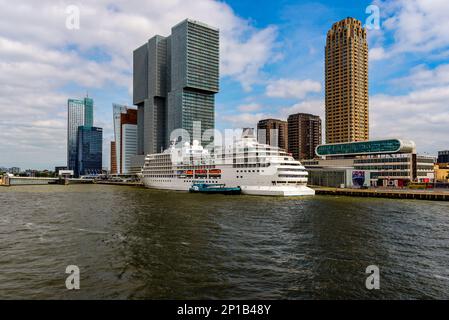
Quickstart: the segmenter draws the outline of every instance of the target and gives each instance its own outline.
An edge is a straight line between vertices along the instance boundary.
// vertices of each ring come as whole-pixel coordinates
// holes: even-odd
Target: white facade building
[[[123,105],[117,104],[113,104],[113,111],[114,133],[114,139],[116,143],[116,152],[115,156],[117,165],[117,173],[121,173],[120,163],[121,153],[121,147],[120,149],[121,141],[121,114],[126,113],[127,107]]]
[[[123,152],[122,158],[121,169],[121,174],[130,174],[131,164],[131,158],[137,154],[137,125],[131,124],[122,124],[122,131],[121,152]],[[116,148],[119,149],[121,148]]]

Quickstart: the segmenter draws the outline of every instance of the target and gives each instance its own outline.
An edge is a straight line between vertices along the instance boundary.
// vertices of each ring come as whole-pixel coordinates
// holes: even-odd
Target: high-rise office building
[[[322,129],[321,120],[319,116],[303,113],[299,113],[288,116],[288,150],[296,160],[311,159],[315,158],[315,148],[322,143]]]
[[[132,157],[136,156],[137,152],[137,110],[133,109],[127,109],[126,112],[121,114],[121,119],[120,144],[119,148],[121,149],[120,154],[120,158],[118,159],[119,171],[122,174],[130,174],[131,161]]]
[[[219,30],[200,22],[187,19],[172,28],[172,34],[167,37],[157,35],[153,37],[145,44],[134,51],[133,60],[134,75],[133,80],[134,89],[133,94],[133,102],[138,108],[138,144],[137,149],[138,155],[142,155],[159,152],[168,146],[171,133],[176,129],[184,129],[189,133],[191,141],[202,137],[193,137],[193,121],[201,121],[201,136],[205,130],[214,129],[214,96],[219,90]],[[209,141],[202,141],[203,145]]]
[[[287,121],[284,121],[276,119],[265,119],[259,121],[257,125],[258,133],[258,138],[259,142],[264,143],[271,145],[277,146],[287,151],[288,147],[288,134]]]
[[[77,153],[78,157],[75,171],[75,175],[79,177],[83,175],[94,175],[102,173],[102,147],[103,135],[102,128],[95,127],[89,126],[80,126],[78,129],[77,149]]]
[[[138,144],[137,137],[138,133],[137,124],[137,120],[138,110],[123,105],[113,104],[114,135],[115,149],[114,155],[111,152],[111,157],[114,157],[114,161],[116,164],[116,173],[121,174],[129,174],[131,162],[132,158],[137,155]]]
[[[158,152],[165,147],[167,117],[166,119],[167,101],[167,89],[170,77],[169,68],[169,45],[170,37],[167,38],[157,35],[150,39],[147,43],[135,50],[133,56],[133,82],[134,86],[133,95],[133,104],[137,106],[138,110],[138,154],[143,155]]]
[[[172,28],[172,32],[170,44],[171,70],[170,87],[168,95],[167,122],[167,139],[171,139],[170,134],[173,130],[181,128],[186,130],[189,134],[191,139],[199,140],[205,146],[210,143],[209,139],[203,137],[204,131],[214,129],[215,114],[214,109],[215,95],[219,90],[219,30],[196,21],[186,20]],[[201,121],[201,136],[194,137],[194,121]]]
[[[93,99],[87,97],[82,100],[72,99],[68,99],[68,111],[67,154],[67,166],[68,170],[75,170],[78,161],[77,148],[78,128],[81,126],[93,126]]]
[[[338,143],[369,140],[369,113],[368,80],[368,48],[366,32],[360,21],[349,17],[334,24],[327,34],[325,53],[325,88],[326,130],[326,143]]]

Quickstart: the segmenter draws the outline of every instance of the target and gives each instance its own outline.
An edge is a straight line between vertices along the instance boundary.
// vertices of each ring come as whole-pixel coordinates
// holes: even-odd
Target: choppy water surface
[[[76,185],[72,186],[40,186],[0,188],[0,298],[62,299],[167,299],[240,298],[259,299],[391,298],[396,299],[449,298],[449,203],[438,202],[321,196],[302,198],[283,198],[192,194],[116,186]],[[66,265],[78,265],[81,271],[81,289],[76,291],[65,289]],[[365,288],[365,270],[368,265],[378,265],[381,271],[380,290],[370,291]]]

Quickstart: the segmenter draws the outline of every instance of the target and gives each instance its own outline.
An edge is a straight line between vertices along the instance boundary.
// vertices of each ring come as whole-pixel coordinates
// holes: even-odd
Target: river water
[[[0,188],[0,298],[9,299],[285,299],[449,299],[449,203],[439,202],[321,196],[298,198],[283,198],[194,194],[153,190],[132,187],[97,185],[74,185],[70,186],[24,186]],[[67,290],[65,285],[67,265],[77,265],[80,270],[80,290]],[[365,285],[366,267],[376,265],[380,271],[380,290],[368,290]]]

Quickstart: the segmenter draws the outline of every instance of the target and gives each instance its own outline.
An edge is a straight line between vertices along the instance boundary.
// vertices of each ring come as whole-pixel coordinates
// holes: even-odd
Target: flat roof
[[[416,146],[414,142],[409,140],[391,139],[387,139],[385,140],[378,140],[354,142],[330,144],[321,145],[317,146],[315,151],[318,156],[337,156],[354,155],[377,154],[407,153],[416,153]]]
[[[219,31],[219,28],[212,26],[200,21],[189,18],[186,18],[175,25],[171,28],[174,28],[184,23],[188,22],[203,26],[204,27],[217,31]]]

